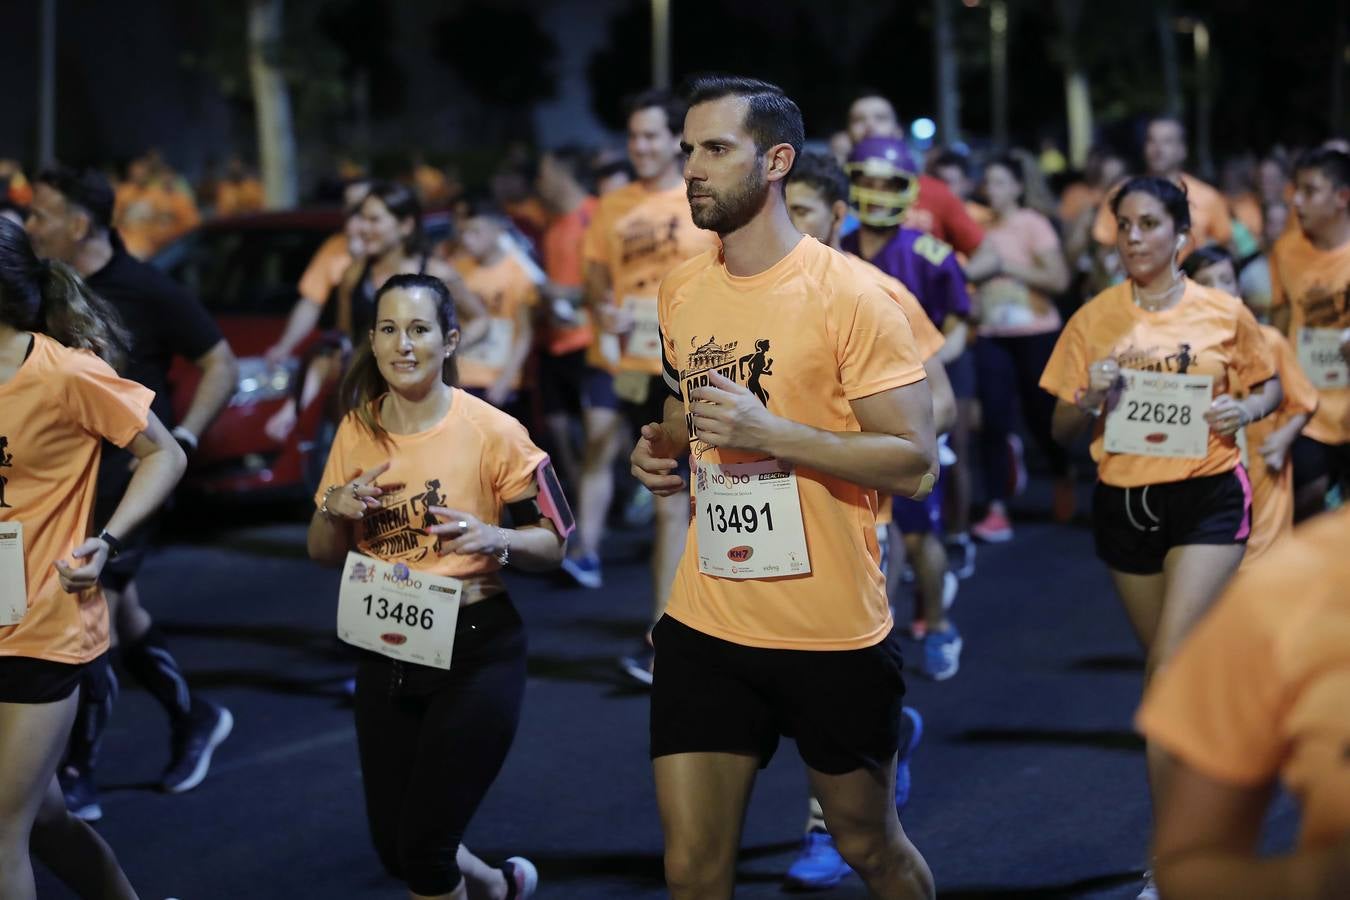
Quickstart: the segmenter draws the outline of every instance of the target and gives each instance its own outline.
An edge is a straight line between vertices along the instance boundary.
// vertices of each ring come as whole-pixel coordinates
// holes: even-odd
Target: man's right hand
[[[650,423],[642,426],[639,439],[630,457],[632,473],[644,487],[657,496],[672,496],[686,489],[685,479],[678,474],[677,448],[673,446],[664,429],[658,423]]]

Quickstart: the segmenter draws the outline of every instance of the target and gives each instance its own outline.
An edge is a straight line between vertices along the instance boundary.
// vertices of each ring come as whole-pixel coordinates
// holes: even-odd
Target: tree
[[[283,39],[283,0],[250,0],[248,11],[249,74],[253,92],[260,161],[268,208],[288,208],[296,205],[299,193],[295,138],[289,92],[278,58]]]

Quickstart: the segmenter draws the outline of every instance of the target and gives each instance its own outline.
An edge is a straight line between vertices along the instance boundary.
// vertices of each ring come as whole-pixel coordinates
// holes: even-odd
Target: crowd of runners
[[[342,570],[336,631],[354,650],[352,694],[368,822],[378,859],[414,898],[526,898],[549,876],[520,855],[489,865],[464,846],[474,814],[511,750],[526,688],[526,635],[501,573],[560,570],[581,589],[603,590],[606,525],[614,512],[653,534],[647,621],[617,665],[651,693],[651,754],[672,897],[730,898],[744,812],[756,773],[789,735],[810,777],[805,836],[784,883],[796,889],[828,888],[854,872],[878,898],[933,898],[933,875],[901,820],[924,711],[905,706],[901,632],[918,642],[920,675],[943,682],[961,669],[960,582],[979,575],[978,545],[1017,540],[1009,503],[1027,486],[1025,434],[1052,483],[1050,516],[1062,523],[1084,517],[1148,660],[1140,712],[1155,819],[1150,869],[1138,897],[1350,897],[1350,513],[1339,510],[1350,472],[1350,164],[1343,139],[1231,162],[1220,191],[1189,173],[1185,125],[1161,116],[1143,126],[1142,166],[1100,147],[1075,179],[1055,154],[915,152],[888,97],[864,91],[846,107],[847,130],[811,141],[797,106],[775,85],[714,75],[628,101],[626,161],[570,145],[509,161],[482,196],[453,193],[427,174],[399,182],[352,172],[342,188],[346,225],[314,255],[270,364],[281,363],[318,327],[326,308],[350,351],[323,361],[267,430],[283,438],[333,380],[339,409],[306,540],[314,562]],[[239,715],[193,689],[137,589],[136,574],[187,460],[236,387],[236,356],[198,300],[149,263],[135,209],[172,180],[139,172],[118,188],[97,170],[57,167],[26,176],[9,170],[0,215],[0,818],[0,898],[33,899],[35,857],[82,897],[137,897],[99,833],[98,756],[123,675],[135,677],[166,711],[173,736],[161,787],[172,794],[197,787]],[[1303,803],[1298,848],[1280,857],[1257,856],[1260,822],[1279,780]],[[180,356],[201,370],[197,389],[180,418],[169,401],[169,365]],[[455,232],[434,247],[421,232],[426,205],[450,207]],[[1076,509],[1078,481],[1095,481],[1090,512]]]

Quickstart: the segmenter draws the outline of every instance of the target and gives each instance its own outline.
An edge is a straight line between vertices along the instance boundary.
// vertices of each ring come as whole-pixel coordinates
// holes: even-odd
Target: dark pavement
[[[305,558],[303,523],[275,521],[193,531],[155,556],[142,572],[141,590],[197,689],[232,708],[237,723],[204,784],[185,796],[162,795],[153,788],[169,751],[167,721],[148,695],[123,679],[124,693],[108,734],[100,776],[106,818],[99,825],[144,898],[194,900],[289,898],[397,898],[407,896],[382,871],[367,839],[351,715],[339,693],[351,665],[333,635],[337,576]],[[913,761],[914,791],[903,824],[932,866],[942,898],[1134,898],[1145,858],[1149,819],[1141,743],[1129,727],[1141,676],[1140,655],[1085,528],[1057,526],[1021,517],[1015,543],[980,549],[977,576],[963,584],[952,615],[966,638],[961,672],[941,685],[912,675],[908,702],[923,711],[927,731]],[[646,544],[630,533],[607,546],[606,587],[596,592],[567,587],[550,578],[514,577],[510,583],[529,630],[531,675],[520,733],[503,772],[466,835],[469,847],[492,862],[520,853],[538,864],[544,898],[661,898],[661,839],[648,760],[646,695],[626,687],[613,660],[634,647],[647,611]],[[745,828],[737,897],[780,897],[781,876],[793,858],[805,815],[805,777],[793,744],[786,740],[756,786]],[[855,876],[824,897],[866,897]],[[42,873],[40,897],[70,896]],[[1045,509],[1044,485],[1023,503]],[[1292,818],[1286,808],[1276,831],[1287,838]]]

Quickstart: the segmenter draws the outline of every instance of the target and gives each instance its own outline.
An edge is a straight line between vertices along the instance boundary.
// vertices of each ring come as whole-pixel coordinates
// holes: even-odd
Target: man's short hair
[[[660,109],[664,113],[668,129],[671,133],[677,136],[682,133],[687,106],[683,99],[664,89],[651,89],[632,96],[626,100],[624,107],[626,119],[630,119],[636,112],[652,108]]]
[[[798,156],[788,178],[788,183],[802,183],[814,189],[819,193],[826,204],[831,206],[837,202],[849,203],[850,183],[846,174],[832,154],[818,151],[806,151]]]
[[[1188,140],[1188,132],[1185,123],[1177,116],[1170,114],[1157,114],[1152,116],[1147,120],[1145,130],[1147,131],[1154,123],[1168,123],[1176,125],[1179,129],[1182,141],[1185,142]]]
[[[805,139],[802,115],[797,105],[778,86],[761,80],[734,76],[709,75],[695,78],[689,82],[684,93],[690,107],[728,97],[745,98],[748,102],[744,125],[754,140],[758,154],[764,154],[771,146],[788,143],[799,156]]]
[[[1350,187],[1350,155],[1338,150],[1324,147],[1319,147],[1305,152],[1298,159],[1295,165],[1295,172],[1312,169],[1322,172],[1332,183],[1334,190]]]
[[[108,230],[112,225],[115,194],[105,175],[93,168],[76,168],[58,164],[39,173],[36,179],[37,184],[45,184],[62,195],[67,202],[80,208],[86,212],[95,228],[99,230]]]
[[[943,151],[935,157],[929,167],[930,172],[935,172],[939,169],[953,167],[959,169],[966,177],[970,177],[972,173],[971,162],[967,156],[954,150],[948,149]]]
[[[870,86],[863,86],[854,92],[848,104],[848,109],[851,110],[854,105],[861,100],[874,98],[884,100],[895,112],[895,106],[887,94],[880,90]]]
[[[554,164],[565,170],[574,181],[584,189],[589,189],[592,171],[592,166],[591,162],[593,154],[587,149],[577,144],[569,144],[545,151],[544,155],[551,159]]]

